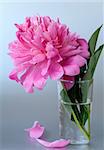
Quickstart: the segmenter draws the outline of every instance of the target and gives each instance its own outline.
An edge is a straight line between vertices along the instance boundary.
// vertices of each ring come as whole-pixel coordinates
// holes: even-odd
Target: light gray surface
[[[45,89],[45,90],[40,93],[36,91],[38,95],[36,100],[34,93],[34,97],[33,99],[33,95],[24,94],[24,96],[20,96],[25,92],[18,91],[15,93],[11,94],[3,95],[2,99],[2,103],[0,102],[2,105],[2,117],[1,128],[2,130],[0,135],[1,139],[1,150],[50,150],[47,148],[45,148],[34,141],[31,141],[28,136],[24,131],[24,129],[32,126],[34,121],[37,120],[44,126],[46,127],[46,131],[44,137],[45,137],[50,141],[60,138],[58,136],[58,118],[57,99],[56,88],[56,84],[52,82],[49,82],[49,83]],[[70,146],[66,148],[60,149],[63,150],[77,150],[103,150],[104,146],[104,137],[103,135],[104,129],[100,122],[97,123],[99,124],[94,124],[94,120],[93,118],[92,127],[92,140],[90,145],[76,146]],[[47,92],[48,88],[53,88],[52,92],[48,93]],[[94,116],[96,112],[94,107],[93,114]],[[16,90],[15,86],[11,86]],[[11,100],[8,100],[9,97],[11,97]],[[52,96],[53,97],[55,98],[53,100]],[[95,105],[94,102],[93,105]],[[57,150],[59,149],[54,149]]]
[[[21,86],[14,82],[8,79],[8,75],[12,68],[12,62],[7,54],[8,50],[8,43],[15,39],[15,34],[16,30],[13,24],[16,23],[20,23],[24,22],[24,16],[31,16],[35,14],[48,15],[56,19],[58,15],[61,19],[64,24],[68,24],[72,31],[76,31],[83,37],[89,39],[90,35],[96,28],[102,24],[103,20],[102,7],[102,3],[84,3],[25,3],[8,3],[6,4],[0,3],[0,146],[1,150],[43,150],[48,149],[41,146],[37,143],[33,142],[29,140],[27,135],[24,131],[24,127],[25,128],[31,127],[34,121],[37,120],[46,127],[47,132],[45,134],[48,140],[53,140],[58,139],[58,107],[56,82],[52,81],[48,81],[47,85],[43,91],[37,91],[36,89],[34,94],[27,94]],[[68,150],[66,149],[73,150],[75,149],[80,150],[103,150],[104,148],[104,103],[104,60],[102,55],[96,70],[94,85],[94,90],[92,122],[92,140],[90,146],[71,146],[60,150]],[[102,33],[100,36],[99,45],[102,41]]]

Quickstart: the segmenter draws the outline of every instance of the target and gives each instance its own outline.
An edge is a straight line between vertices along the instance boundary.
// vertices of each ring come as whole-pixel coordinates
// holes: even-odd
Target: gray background
[[[13,68],[11,60],[7,54],[8,52],[8,43],[15,39],[15,35],[16,29],[13,23],[23,23],[26,16],[30,16],[38,14],[43,15],[48,15],[55,19],[59,17],[62,22],[68,25],[73,32],[76,32],[88,40],[93,31],[102,24],[103,20],[103,2],[92,2],[94,3],[88,2],[60,3],[17,3],[13,3],[7,2],[9,3],[0,3],[0,148],[4,150],[22,150],[26,149],[31,150],[35,149],[38,150],[45,150],[43,149],[50,150],[43,147],[36,143],[30,140],[27,135],[24,131],[24,127],[25,128],[31,127],[34,121],[37,120],[46,127],[47,133],[46,131],[45,135],[49,140],[53,140],[58,139],[58,110],[57,89],[56,82],[49,80],[46,86],[43,91],[35,90],[34,94],[27,94],[22,87],[15,82],[8,80],[8,74]],[[61,150],[65,150],[69,149],[72,150],[76,149],[81,150],[103,150],[104,148],[104,115],[104,91],[104,69],[103,71],[104,66],[103,53],[99,61],[94,78],[94,91],[93,98],[92,127],[92,140],[90,145],[78,146],[69,146],[68,148],[64,148]],[[103,38],[101,33],[98,44],[102,43]]]

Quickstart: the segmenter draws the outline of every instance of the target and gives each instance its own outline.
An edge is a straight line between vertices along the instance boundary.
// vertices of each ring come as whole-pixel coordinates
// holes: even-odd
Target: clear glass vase
[[[61,138],[70,139],[72,145],[73,144],[88,144],[90,141],[91,137],[90,126],[92,101],[93,84],[93,80],[89,80],[77,81],[60,80],[59,82],[58,80],[58,88],[59,106],[59,133]]]

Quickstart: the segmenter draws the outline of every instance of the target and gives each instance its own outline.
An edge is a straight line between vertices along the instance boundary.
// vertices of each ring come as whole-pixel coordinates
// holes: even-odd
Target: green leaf
[[[95,50],[98,37],[100,30],[102,26],[102,24],[92,35],[88,43],[89,45],[89,50],[91,54],[92,55],[93,55]]]
[[[85,104],[81,106],[80,105],[81,114],[82,122],[83,127],[88,119],[90,112],[90,104]]]
[[[60,93],[60,94],[62,98],[63,102],[67,103],[71,102],[65,90],[63,88]]]
[[[81,118],[80,118],[80,114],[77,107],[77,105],[71,105],[71,103],[74,103],[75,102],[75,99],[73,98],[73,96],[70,98],[70,96],[68,95],[67,91],[64,89],[61,90],[60,94],[62,98],[62,101],[64,105],[70,113],[72,107],[73,110],[79,122],[80,122],[81,125]],[[72,94],[73,95],[73,94]],[[74,101],[73,101],[74,100]]]
[[[91,57],[88,65],[88,69],[86,75],[85,73],[84,79],[92,79],[97,65],[99,58],[104,46],[104,44],[100,46],[94,53]]]

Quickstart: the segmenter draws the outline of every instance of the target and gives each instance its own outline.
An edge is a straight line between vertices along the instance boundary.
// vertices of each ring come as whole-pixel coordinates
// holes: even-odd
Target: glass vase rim
[[[71,80],[59,79],[58,81],[63,82],[67,82],[70,83],[68,82],[72,83],[76,83],[74,82],[79,83],[84,83],[89,82],[93,82],[94,79],[93,78],[91,79],[87,79],[76,81]]]

